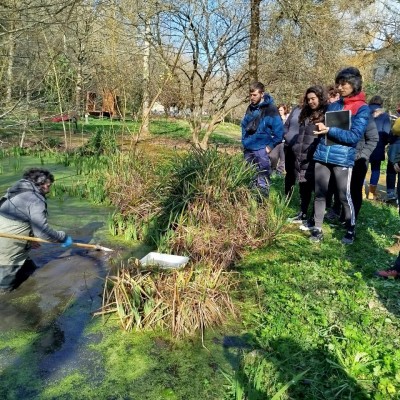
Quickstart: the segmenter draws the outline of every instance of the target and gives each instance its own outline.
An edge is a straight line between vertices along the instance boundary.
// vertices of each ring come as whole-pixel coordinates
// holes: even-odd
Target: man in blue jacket
[[[242,132],[242,142],[244,150],[244,156],[246,161],[256,166],[257,171],[256,185],[264,195],[268,195],[269,190],[270,168],[271,170],[270,160],[268,155],[276,145],[282,142],[284,130],[282,120],[271,96],[265,92],[265,86],[260,82],[253,82],[250,87],[250,103],[241,124]]]

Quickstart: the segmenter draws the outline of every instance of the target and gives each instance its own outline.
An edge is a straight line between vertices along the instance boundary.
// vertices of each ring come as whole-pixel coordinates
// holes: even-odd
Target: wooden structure
[[[103,118],[103,117],[115,119],[119,119],[121,117],[120,112],[119,103],[119,99],[115,92],[111,90],[103,89],[100,96],[95,92],[87,92],[86,99],[86,113],[92,116],[97,117]]]

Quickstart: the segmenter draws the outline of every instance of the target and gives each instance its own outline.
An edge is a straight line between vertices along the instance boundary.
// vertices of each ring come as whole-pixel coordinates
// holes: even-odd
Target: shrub
[[[227,267],[240,257],[245,248],[255,248],[272,242],[286,228],[287,209],[285,200],[273,193],[268,200],[256,191],[250,189],[255,172],[243,159],[241,155],[232,156],[213,150],[203,151],[194,149],[186,155],[175,160],[167,180],[158,187],[161,198],[160,212],[156,216],[157,222],[156,226],[164,232],[162,236],[153,235],[157,240],[158,250],[181,254],[188,254],[193,261],[207,260],[211,263]]]

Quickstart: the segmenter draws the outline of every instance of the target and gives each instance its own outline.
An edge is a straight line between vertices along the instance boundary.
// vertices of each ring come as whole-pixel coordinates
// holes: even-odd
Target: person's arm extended
[[[34,236],[49,241],[62,243],[65,240],[66,236],[65,232],[61,231],[57,231],[51,228],[48,223],[47,218],[47,213],[45,204],[42,200],[37,200],[32,203],[29,208],[31,226]]]

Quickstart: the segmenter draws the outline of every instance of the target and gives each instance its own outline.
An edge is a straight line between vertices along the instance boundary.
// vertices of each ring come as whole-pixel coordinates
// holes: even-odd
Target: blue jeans
[[[370,183],[372,185],[377,185],[379,180],[380,175],[381,161],[372,161],[370,162],[371,166],[371,170]]]
[[[271,167],[270,160],[265,148],[257,150],[250,150],[244,149],[244,157],[247,162],[253,165],[257,168],[257,175],[255,179],[257,186],[262,189],[267,190],[269,189],[270,181],[270,177]]]

